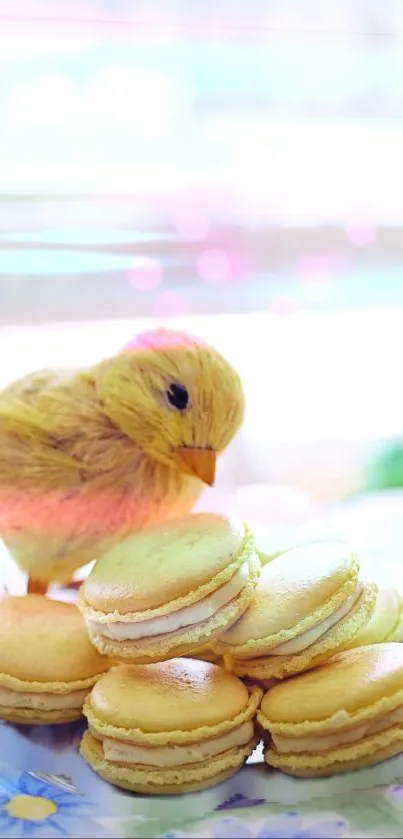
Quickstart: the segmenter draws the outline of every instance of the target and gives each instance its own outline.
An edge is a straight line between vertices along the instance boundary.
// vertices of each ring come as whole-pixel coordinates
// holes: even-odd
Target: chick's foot
[[[46,595],[48,588],[48,584],[45,582],[37,580],[29,576],[27,586],[27,593],[30,594]]]

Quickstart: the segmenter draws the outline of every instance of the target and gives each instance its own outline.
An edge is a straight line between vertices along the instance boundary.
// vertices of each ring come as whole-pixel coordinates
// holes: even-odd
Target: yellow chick
[[[44,593],[51,581],[68,582],[75,570],[93,559],[130,533],[156,521],[189,513],[204,484],[214,484],[216,457],[229,443],[241,424],[244,411],[244,397],[240,377],[216,350],[182,333],[168,330],[155,330],[140,336],[121,353],[86,370],[46,370],[34,373],[12,384],[0,393],[0,534],[18,565],[29,574],[28,591]]]

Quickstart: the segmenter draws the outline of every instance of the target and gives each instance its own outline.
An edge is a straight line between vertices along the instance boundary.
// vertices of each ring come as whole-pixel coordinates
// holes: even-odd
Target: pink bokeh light
[[[232,248],[216,247],[215,246],[201,250],[196,258],[196,267],[197,273],[201,280],[213,284],[226,284],[239,282],[244,280],[247,270],[247,259],[245,254]]]
[[[161,282],[163,278],[163,272],[161,264],[156,259],[149,257],[136,257],[129,268],[128,275],[130,283],[136,290],[147,291],[155,289]]]
[[[361,225],[354,225],[346,227],[346,234],[351,243],[359,247],[365,247],[374,243],[377,233],[376,229],[373,225],[367,224]]]
[[[173,291],[167,291],[158,294],[152,303],[151,310],[153,315],[159,317],[177,317],[182,316],[188,313],[189,307],[187,299],[182,295]]]
[[[230,261],[228,255],[224,250],[217,248],[202,250],[197,259],[197,273],[201,279],[211,283],[222,282],[228,282],[230,279]]]

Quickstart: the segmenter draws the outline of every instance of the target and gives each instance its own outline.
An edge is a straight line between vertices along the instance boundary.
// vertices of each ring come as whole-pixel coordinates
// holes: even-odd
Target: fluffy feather
[[[0,531],[5,543],[21,568],[43,587],[52,581],[68,581],[75,570],[133,531],[157,520],[170,518],[190,512],[202,488],[201,480],[179,469],[174,452],[192,449],[219,453],[227,446],[242,422],[244,407],[242,386],[237,373],[214,349],[184,334],[158,329],[139,337],[121,353],[89,369],[64,371],[46,370],[31,374],[7,387],[0,395]],[[184,410],[177,410],[168,402],[167,392],[173,383],[182,386],[189,395],[189,403]]]

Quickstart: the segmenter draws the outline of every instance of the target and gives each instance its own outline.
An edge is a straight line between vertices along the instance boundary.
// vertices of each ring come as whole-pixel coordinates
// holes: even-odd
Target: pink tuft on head
[[[123,347],[122,351],[135,350],[143,351],[160,349],[163,350],[180,347],[181,348],[194,346],[195,343],[200,346],[206,344],[200,339],[178,331],[161,328],[143,333],[134,337]]]

